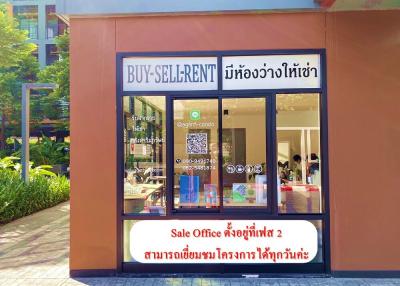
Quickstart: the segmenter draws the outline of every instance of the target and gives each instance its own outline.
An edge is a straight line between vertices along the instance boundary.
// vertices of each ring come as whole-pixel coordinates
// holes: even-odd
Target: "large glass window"
[[[38,39],[38,6],[34,5],[29,5],[25,6],[14,6],[13,9],[13,14],[14,16],[17,20],[19,24],[19,28],[22,30],[27,30],[28,32],[28,37],[32,39]]]
[[[174,124],[174,204],[175,208],[195,208],[204,207],[211,208],[219,206],[219,176],[218,172],[219,166],[218,135],[218,99],[196,99],[194,100],[174,100],[174,112],[173,116]]]
[[[277,150],[277,154],[278,170],[280,178],[280,185],[278,190],[279,206],[280,213],[322,213],[321,194],[321,162],[320,141],[319,94],[279,94],[276,98]]]
[[[265,98],[230,98],[222,100],[222,137],[223,183],[224,207],[266,207],[267,203],[266,154],[266,103]]]
[[[124,213],[139,214],[156,214],[165,215],[166,204],[165,201],[166,179],[166,150],[165,137],[166,133],[165,128],[165,96],[131,96],[123,98],[124,126],[124,162],[125,166],[124,179]]]
[[[173,149],[173,165],[166,167],[166,140],[165,109],[166,104],[164,96],[128,96],[123,98],[125,158],[125,213],[153,213],[165,214],[166,204],[166,168],[173,168],[171,182],[172,206],[176,209],[220,208],[221,198],[225,208],[266,208],[268,201],[267,183],[268,165],[266,137],[267,126],[266,97],[238,98],[173,99],[172,119],[173,136],[170,143]],[[276,101],[277,174],[277,205],[280,213],[323,213],[322,203],[319,94],[277,94]],[[127,198],[137,191],[145,195],[140,199]],[[220,135],[219,130],[220,124],[222,128]]]

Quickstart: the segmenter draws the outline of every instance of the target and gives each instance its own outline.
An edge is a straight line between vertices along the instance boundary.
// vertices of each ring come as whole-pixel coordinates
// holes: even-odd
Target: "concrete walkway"
[[[38,285],[59,285],[59,282],[67,280],[69,273],[69,201],[48,209],[20,219],[0,227],[0,285],[35,285],[32,283],[38,283]]]
[[[75,279],[69,278],[68,262],[69,246],[69,203],[67,202],[0,227],[0,286],[37,285],[45,286],[50,285],[115,285],[126,286],[130,285],[145,286],[156,286],[160,285],[181,286],[189,285],[194,286],[257,286],[266,285],[287,286],[294,285],[301,286],[316,285],[320,286],[325,285],[344,285],[348,286],[357,285],[374,285],[379,286],[400,285],[400,279],[350,279],[316,278],[274,279],[262,279],[250,278],[236,279],[220,278],[216,279],[206,278],[130,278],[123,277],[103,278],[85,278]]]

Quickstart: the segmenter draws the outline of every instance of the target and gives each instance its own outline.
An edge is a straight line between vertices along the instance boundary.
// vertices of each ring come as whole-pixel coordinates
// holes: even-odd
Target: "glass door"
[[[187,208],[215,208],[219,207],[220,198],[219,193],[219,166],[218,99],[175,99],[173,105],[173,119],[174,175],[174,209]]]
[[[224,200],[223,201],[225,208],[265,208],[267,203],[266,142],[266,100],[263,96],[259,98],[222,98],[222,180]]]
[[[173,204],[174,209],[202,209],[206,208],[217,209],[222,207],[226,210],[230,209],[257,208],[266,209],[268,200],[267,191],[266,124],[266,97],[248,98],[219,98],[173,99],[173,148],[174,152],[173,183],[174,187]]]

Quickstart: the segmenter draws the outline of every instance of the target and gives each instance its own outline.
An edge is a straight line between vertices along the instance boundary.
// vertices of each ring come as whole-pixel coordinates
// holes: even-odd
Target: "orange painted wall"
[[[118,18],[116,24],[117,37],[116,46],[118,51],[180,51],[203,50],[276,49],[288,49],[322,48],[325,44],[324,30],[325,18],[323,14],[307,13],[305,14],[261,14],[225,15],[181,16],[177,17],[169,16],[152,17]]]
[[[400,249],[397,245],[397,239],[400,235],[395,219],[397,203],[400,199],[394,163],[400,156],[397,146],[400,146],[400,116],[400,97],[395,95],[399,90],[398,71],[400,52],[400,32],[400,12],[322,13],[165,16],[112,18],[71,18],[71,135],[72,139],[71,168],[72,187],[71,202],[71,269],[113,269],[117,267],[116,252],[116,193],[115,52],[216,50],[289,49],[327,48],[328,68],[329,133],[332,263],[333,270],[400,269]]]
[[[115,20],[108,20],[81,19],[78,21],[72,20],[71,31],[71,138],[71,208],[70,227],[71,231],[70,256],[70,269],[112,269],[116,267],[116,167],[116,153],[115,72]]]
[[[328,85],[330,172],[332,263],[333,270],[400,270],[400,249],[399,245],[400,229],[399,217],[400,189],[399,183],[400,137],[400,10],[390,12],[373,12],[328,14],[327,21]]]

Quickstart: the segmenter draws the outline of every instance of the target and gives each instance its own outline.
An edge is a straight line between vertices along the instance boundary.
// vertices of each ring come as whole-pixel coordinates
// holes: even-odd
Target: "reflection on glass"
[[[222,133],[223,181],[224,207],[266,207],[267,203],[266,162],[266,130],[265,123],[266,119],[265,104],[265,98],[235,98],[231,99],[222,99],[222,106],[223,113],[222,118]]]
[[[321,168],[319,111],[319,94],[282,94],[277,96],[276,102],[277,142],[278,155],[277,153],[278,171],[280,178],[278,194],[278,201],[280,212],[285,213],[322,213],[321,194]]]
[[[174,208],[191,208],[204,207],[211,208],[219,206],[218,164],[218,99],[200,99],[198,100],[175,100],[174,105]]]
[[[165,96],[133,96],[123,98],[124,124],[124,159],[125,164],[124,181],[124,213],[158,214],[165,215],[165,192],[166,188],[165,151]]]

